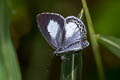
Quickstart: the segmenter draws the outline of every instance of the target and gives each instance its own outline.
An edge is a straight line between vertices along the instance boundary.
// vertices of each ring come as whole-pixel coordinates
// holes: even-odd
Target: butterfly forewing
[[[39,25],[40,30],[45,38],[52,47],[56,49],[61,47],[62,45],[62,36],[64,29],[63,31],[64,23],[64,19],[61,15],[53,13],[41,13],[43,14],[39,14],[37,17],[38,27]]]

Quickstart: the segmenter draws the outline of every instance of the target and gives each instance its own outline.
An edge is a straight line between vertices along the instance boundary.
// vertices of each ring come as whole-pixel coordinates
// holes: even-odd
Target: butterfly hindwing
[[[81,42],[82,41],[76,42],[74,43],[61,50],[57,52],[56,51],[54,52],[56,55],[61,55],[65,53],[75,51],[73,52],[81,50],[88,46],[89,44],[90,43],[86,40],[87,41]],[[57,53],[58,54],[56,54],[56,53]]]
[[[54,13],[41,13],[43,14],[39,14],[37,17],[38,27],[39,25],[40,30],[45,38],[51,46],[55,49],[56,49],[62,46],[62,36],[64,29],[63,31],[64,23],[64,17],[61,16],[61,15]]]
[[[71,51],[75,51],[80,50],[88,46],[89,44],[87,40],[86,39],[86,35],[87,33],[84,25],[82,21],[79,19],[73,16],[68,16],[65,21],[66,21],[65,28],[65,33],[64,46],[64,50],[68,51],[66,50]]]

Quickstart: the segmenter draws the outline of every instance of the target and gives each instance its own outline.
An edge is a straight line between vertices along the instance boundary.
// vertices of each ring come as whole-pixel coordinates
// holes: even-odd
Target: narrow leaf
[[[7,5],[8,1],[7,3],[8,0],[0,0],[0,12],[1,10],[0,15],[0,80],[21,80],[21,77],[19,69],[17,60],[16,56],[12,43],[10,36],[9,30],[8,15],[8,3]]]
[[[97,37],[102,44],[105,45],[108,49],[112,51],[114,55],[118,56],[120,59],[120,38],[112,37],[114,36],[108,36],[100,35]]]

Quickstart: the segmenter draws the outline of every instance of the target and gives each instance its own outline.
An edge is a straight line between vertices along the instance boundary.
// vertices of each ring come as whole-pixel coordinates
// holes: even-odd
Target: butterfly
[[[83,49],[89,45],[89,42],[87,40],[87,32],[85,26],[82,21],[78,18],[74,16],[69,16],[65,18],[61,15],[56,13],[42,13],[37,15],[37,20],[38,26],[40,30],[40,31],[43,35],[44,37],[52,48],[55,49],[54,54],[57,55],[61,55],[61,54],[70,52],[74,51],[78,51]]]

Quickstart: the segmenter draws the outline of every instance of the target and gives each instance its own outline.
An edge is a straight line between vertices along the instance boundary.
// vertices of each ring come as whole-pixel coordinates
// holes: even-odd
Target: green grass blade
[[[82,54],[80,53],[74,53],[72,54],[66,54],[63,56],[61,56],[65,58],[63,59],[62,57],[62,61],[61,72],[62,70],[61,75],[61,80],[82,80]]]
[[[61,63],[62,67],[61,65],[61,72],[62,70],[61,75],[61,80],[72,80],[72,76],[71,78],[72,74],[71,76],[72,68],[72,55],[70,54],[66,54],[63,56],[61,56],[62,60],[62,65]]]
[[[95,36],[95,32],[93,28],[93,25],[91,17],[86,3],[86,0],[82,0],[83,8],[84,9],[86,18],[88,25],[89,32],[91,43],[93,50],[96,63],[99,75],[100,80],[104,80],[104,73],[102,64],[101,57],[98,44],[97,40]]]
[[[98,35],[97,37],[100,42],[104,45],[110,50],[114,53],[113,54],[120,58],[120,38],[118,38],[111,36]]]
[[[1,10],[0,15],[0,80],[21,80],[20,70],[19,69],[17,60],[16,55],[14,51],[14,50],[10,36],[9,30],[8,15],[8,9],[7,0],[0,0],[0,12]]]
[[[83,14],[84,12],[83,7],[78,15],[78,18],[81,19],[83,18]]]
[[[75,56],[75,71],[76,69],[75,75],[77,76],[76,79],[77,80],[82,80],[82,65],[83,67],[82,58],[82,52],[81,52],[76,55]]]

